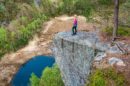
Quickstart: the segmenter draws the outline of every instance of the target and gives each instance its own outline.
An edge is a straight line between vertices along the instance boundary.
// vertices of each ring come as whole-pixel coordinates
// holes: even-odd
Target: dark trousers
[[[73,26],[72,29],[72,33],[73,35],[77,33],[77,26]]]

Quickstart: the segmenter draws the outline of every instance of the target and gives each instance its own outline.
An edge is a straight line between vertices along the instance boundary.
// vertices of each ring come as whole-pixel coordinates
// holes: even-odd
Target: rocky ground
[[[55,17],[54,19],[50,19],[50,21],[43,23],[43,26],[41,30],[40,34],[34,36],[33,40],[30,40],[29,44],[23,48],[15,52],[13,52],[9,54],[7,54],[1,59],[0,64],[0,86],[7,86],[11,83],[10,82],[14,75],[20,67],[20,66],[33,57],[39,55],[51,55],[52,53],[50,47],[51,49],[51,45],[52,39],[57,32],[66,31],[71,31],[72,26],[73,22],[71,21],[73,21],[73,17],[61,16],[59,17]],[[86,23],[86,21],[85,17],[79,16],[78,17],[78,30],[89,31],[94,31],[95,28],[94,27],[91,23]]]
[[[93,68],[96,69],[94,68],[103,69],[110,67],[114,67],[118,73],[119,73],[123,74],[127,83],[127,85],[125,86],[130,86],[130,78],[129,80],[130,76],[130,50],[128,55],[125,55],[121,53],[114,53],[116,52],[112,53],[105,53],[107,52],[103,53],[99,53],[95,58],[93,64]]]
[[[55,34],[62,31],[71,31],[72,25],[73,17],[63,16],[59,16],[61,17],[56,17],[44,23],[42,28],[40,34],[34,36],[33,40],[30,40],[29,44],[23,48],[18,50],[18,51],[7,54],[1,59],[0,64],[0,86],[7,86],[11,83],[10,82],[14,75],[20,67],[20,66],[33,57],[39,55],[50,55],[52,54],[51,50],[51,46],[52,40]],[[130,81],[130,56],[129,54],[127,55],[122,54],[120,50],[115,46],[113,46],[111,50],[108,52],[102,53],[96,56],[94,61],[93,66],[96,68],[106,68],[112,66],[113,66],[118,70],[123,73],[128,81],[129,83]],[[88,23],[86,22],[86,18],[81,16],[78,16],[78,30],[81,31],[97,31],[96,27],[97,26],[91,23]],[[125,45],[129,44],[129,42],[127,42],[128,38],[127,37],[125,40],[121,39],[121,43],[125,43],[124,47],[129,47]],[[114,51],[119,52],[117,55]]]

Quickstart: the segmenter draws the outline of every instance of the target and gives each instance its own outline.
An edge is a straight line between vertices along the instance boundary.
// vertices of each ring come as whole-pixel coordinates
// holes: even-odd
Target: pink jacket
[[[75,18],[74,17],[73,26],[77,26],[77,19]]]

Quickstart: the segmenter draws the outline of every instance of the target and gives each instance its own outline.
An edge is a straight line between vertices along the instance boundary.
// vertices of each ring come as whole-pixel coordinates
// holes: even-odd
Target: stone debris
[[[96,49],[100,51],[107,52],[110,48],[110,43],[106,43],[98,41],[97,41],[96,45]]]
[[[130,44],[125,44],[124,47],[129,53],[130,51]]]
[[[115,57],[113,57],[109,59],[108,62],[112,67],[115,63],[117,66],[125,66],[127,65],[123,62],[124,61],[120,59]]]
[[[99,52],[96,56],[94,60],[95,61],[100,61],[107,56],[106,53],[102,52]]]
[[[110,46],[110,47],[107,51],[108,53],[115,54],[128,54],[129,51],[130,53],[130,45],[127,44],[123,42],[114,42],[114,46]],[[110,44],[110,43],[109,42],[109,44]]]
[[[122,53],[119,48],[115,45],[113,47],[112,45],[108,51],[107,50],[108,53],[117,54],[117,53],[120,54]]]

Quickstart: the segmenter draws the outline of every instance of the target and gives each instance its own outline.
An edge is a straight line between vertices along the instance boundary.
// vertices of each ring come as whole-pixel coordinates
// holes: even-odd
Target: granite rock
[[[62,78],[65,84],[65,86],[84,86],[88,78],[89,74],[91,70],[91,65],[93,60],[95,56],[95,53],[102,50],[97,49],[96,47],[96,43],[99,43],[100,41],[96,33],[92,32],[78,32],[77,35],[70,35],[73,33],[69,32],[61,32],[57,34],[56,34],[53,41],[53,46],[52,50],[56,60],[56,64],[57,63],[59,67],[61,72]],[[99,44],[103,44],[103,45],[105,44],[101,43]]]

